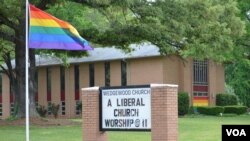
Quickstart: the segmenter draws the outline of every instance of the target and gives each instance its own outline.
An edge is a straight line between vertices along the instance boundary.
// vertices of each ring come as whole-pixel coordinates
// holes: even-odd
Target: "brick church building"
[[[178,84],[178,90],[188,92],[192,106],[200,106],[215,105],[215,95],[218,93],[224,92],[224,68],[222,64],[218,64],[210,60],[205,60],[201,61],[192,59],[193,58],[182,59],[174,55],[162,56],[156,46],[145,44],[143,45],[132,45],[133,51],[127,54],[115,48],[96,48],[92,51],[89,51],[89,56],[81,58],[70,58],[69,60],[70,66],[66,68],[62,65],[63,63],[57,58],[45,56],[37,56],[37,75],[36,79],[38,84],[38,92],[36,96],[37,105],[43,105],[47,107],[53,103],[60,104],[60,109],[59,113],[60,117],[70,118],[80,116],[80,111],[77,107],[77,105],[81,100],[80,92],[81,88],[97,86],[115,86],[138,85],[157,83],[162,84]],[[13,106],[14,99],[9,80],[6,74],[0,73],[0,119],[8,118],[13,111],[14,104]]]

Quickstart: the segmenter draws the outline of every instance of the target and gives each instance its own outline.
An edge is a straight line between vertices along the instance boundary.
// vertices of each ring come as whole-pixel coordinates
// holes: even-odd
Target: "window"
[[[60,81],[61,95],[61,99],[60,97],[61,101],[61,115],[65,115],[65,109],[66,111],[65,102],[65,69],[62,65],[60,68]]]
[[[10,83],[10,114],[13,115],[14,115],[15,106],[14,106],[15,92],[14,86]]]
[[[47,67],[47,92],[49,92],[50,94],[51,90],[51,68]]]
[[[197,97],[201,97],[208,96],[208,93],[206,92],[201,92],[195,91],[194,93],[193,91],[193,96]]]
[[[47,108],[48,112],[48,115],[51,115],[51,68],[47,67],[47,96],[48,110]]]
[[[126,61],[121,61],[121,82],[122,86],[126,86],[127,84],[127,65]]]
[[[92,87],[94,86],[94,64],[89,64],[89,86]]]
[[[36,108],[38,105],[38,72],[36,68],[35,75],[35,90],[36,88],[35,92],[35,96]]]
[[[51,68],[48,67],[47,70],[47,101],[51,101]]]
[[[195,60],[193,62],[193,106],[207,106],[209,102],[208,95],[208,61],[206,60],[203,61]]]
[[[198,84],[207,85],[208,83],[208,61],[206,60],[202,61],[194,60],[193,63],[193,82],[194,84]]]
[[[110,86],[110,62],[105,62],[105,86]]]
[[[0,103],[0,116],[2,116],[2,103]]]
[[[79,100],[79,65],[75,65],[74,68],[74,75],[75,89],[75,100]]]
[[[60,81],[61,93],[63,91],[64,93],[65,89],[65,69],[62,65],[60,68]]]
[[[47,112],[48,110],[48,115],[51,115],[52,113],[52,105],[51,101],[48,101],[48,108]]]
[[[10,105],[10,114],[13,115],[14,115],[14,102],[11,102]]]
[[[66,111],[65,106],[65,101],[61,101],[61,111],[62,113],[60,114],[65,115],[65,109]]]
[[[74,68],[74,76],[75,86],[75,90],[79,90],[79,65],[75,65]]]

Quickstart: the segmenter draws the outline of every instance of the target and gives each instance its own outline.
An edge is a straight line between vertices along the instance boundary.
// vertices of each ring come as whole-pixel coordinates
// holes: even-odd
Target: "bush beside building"
[[[189,96],[187,92],[179,92],[178,95],[178,115],[181,116],[182,116],[188,113],[189,109]]]

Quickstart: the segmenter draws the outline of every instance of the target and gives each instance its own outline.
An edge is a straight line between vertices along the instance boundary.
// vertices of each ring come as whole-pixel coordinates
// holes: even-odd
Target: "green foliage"
[[[189,96],[187,92],[179,92],[178,95],[178,115],[182,116],[188,113],[189,107]]]
[[[234,89],[234,93],[238,96],[240,103],[246,106],[250,107],[250,78],[250,59],[250,39],[250,20],[247,19],[246,12],[250,10],[250,4],[248,0],[237,0],[238,2],[238,6],[240,10],[240,16],[242,20],[246,22],[246,34],[238,41],[237,46],[238,46],[236,51],[235,49],[235,54],[239,54],[237,55],[243,57],[243,59],[238,59],[230,63],[225,65],[226,83]],[[241,53],[238,52],[240,51]]]
[[[239,14],[240,12],[235,1],[202,0],[185,0],[177,1],[173,0],[165,1],[158,1],[152,2],[144,0],[124,0],[120,1],[114,0],[108,0],[104,1],[99,0],[89,1],[82,2],[95,9],[106,17],[106,21],[108,21],[108,27],[105,23],[106,28],[102,31],[92,26],[88,35],[91,41],[104,45],[111,45],[120,46],[122,49],[127,50],[130,43],[139,43],[147,41],[158,46],[160,48],[160,52],[165,55],[174,53],[186,57],[191,56],[198,59],[212,59],[218,61],[234,60],[238,53],[243,49],[236,47],[236,43],[245,33],[245,22],[240,19]]]
[[[246,113],[248,108],[245,106],[239,106],[235,105],[237,106],[224,106],[224,113],[226,113],[237,114],[238,115]]]
[[[78,102],[77,105],[76,109],[77,107],[77,111],[78,110],[82,111],[82,102]],[[81,111],[80,113],[82,113]]]
[[[187,23],[190,27],[185,29],[188,30],[186,35],[188,39],[187,40],[188,43],[186,47],[187,50],[182,50],[181,52],[184,56],[188,55],[197,58],[211,58],[218,61],[222,61],[234,59],[232,53],[234,50],[234,45],[239,37],[241,37],[245,32],[245,23],[236,15],[240,12],[237,8],[237,4],[233,1],[227,1],[226,3],[222,1],[218,1],[212,0],[214,1],[206,0],[202,1],[198,0],[193,0],[191,1],[187,0],[185,4],[188,10],[188,16]],[[234,24],[238,23],[239,25]]]
[[[237,97],[235,95],[227,94],[217,94],[216,97],[216,105],[219,106],[224,106],[233,105],[237,105],[238,104],[237,101]]]
[[[9,121],[13,121],[19,119],[15,116],[12,115],[5,120]]]
[[[240,101],[240,103],[246,106],[250,107],[250,72],[250,60],[244,59],[245,60],[241,60],[241,61],[226,65],[225,69],[226,75],[226,83],[234,88],[235,95],[237,95]]]
[[[197,107],[197,109],[200,114],[209,115],[219,115],[219,114],[224,112],[224,108],[220,106],[212,106],[206,107],[207,106],[203,107]]]
[[[53,114],[54,118],[57,118],[58,116],[58,114],[60,106],[59,104],[52,103],[51,106],[51,113]]]
[[[193,106],[190,106],[188,112],[188,114],[195,114],[195,110]]]
[[[227,84],[225,84],[225,92],[226,94],[230,94],[235,95],[235,93],[233,87]]]
[[[30,0],[30,2],[45,9],[49,12],[58,17],[69,22],[76,27],[80,34],[91,43],[92,47],[101,46],[115,46],[126,51],[130,51],[128,45],[135,43],[149,42],[159,47],[160,51],[163,55],[173,54],[177,54],[183,57],[193,57],[197,59],[210,59],[222,62],[225,61],[237,60],[237,57],[241,58],[246,56],[249,52],[249,48],[239,45],[245,39],[249,39],[248,36],[244,36],[246,28],[245,19],[240,19],[239,15],[240,13],[236,1],[216,0],[168,0],[164,1],[158,0],[152,2],[145,0],[57,0],[50,1]],[[9,0],[2,0],[0,7],[0,37],[7,41],[12,42],[16,53],[24,53],[24,21],[25,1]],[[53,55],[61,58],[67,64],[67,57],[82,57],[88,54],[85,52],[70,52],[46,50],[36,52]],[[19,75],[22,70],[16,69],[17,73],[17,80],[24,80],[24,76]],[[243,91],[243,89],[237,90],[235,85],[230,83],[233,86],[237,93],[247,95]],[[15,67],[23,69],[24,64],[20,63]],[[24,60],[24,55],[20,55],[19,60]],[[247,103],[241,96],[242,103]],[[24,91],[18,92],[22,95]],[[22,106],[24,101],[20,101]],[[17,83],[22,85],[22,82]]]
[[[19,107],[17,103],[14,103],[14,110],[11,116],[16,117],[19,109]]]
[[[47,108],[45,106],[39,105],[36,109],[38,113],[41,117],[46,117],[47,112]]]

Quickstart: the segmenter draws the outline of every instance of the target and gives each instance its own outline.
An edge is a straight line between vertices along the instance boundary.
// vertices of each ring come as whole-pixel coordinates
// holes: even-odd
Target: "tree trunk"
[[[25,31],[20,34],[19,32],[19,36],[23,36],[18,38],[24,39],[20,41],[16,41],[19,43],[16,43],[17,47],[15,49],[16,59],[15,57],[16,65],[16,80],[15,97],[16,103],[18,107],[17,117],[20,118],[26,117],[25,116],[25,85],[26,87],[25,82],[26,77],[25,74],[25,41]],[[35,54],[33,50],[29,50],[29,56],[30,62],[29,69],[29,73],[27,77],[29,77],[29,107],[30,111],[29,113],[30,117],[37,117],[38,115],[36,111],[35,95],[37,90],[37,88],[35,78]]]
[[[15,52],[16,54],[16,85],[14,85],[15,89],[15,104],[19,107],[18,110],[17,116],[18,118],[22,118],[25,117],[25,78],[26,80],[25,71],[25,43],[21,42],[20,42],[16,48]],[[35,58],[35,54],[33,50],[30,50],[29,58],[30,57],[29,73],[27,77],[29,77],[29,103],[30,113],[30,117],[34,117],[38,116],[36,109],[35,96],[37,89],[37,85],[35,79]]]
[[[17,85],[15,89],[16,90],[15,94],[16,98],[15,96],[16,103],[19,108],[17,113],[17,117],[20,118],[26,117],[25,116],[25,43],[23,42],[18,42],[20,43],[16,43],[15,53],[16,57],[15,55],[16,73],[16,81]],[[24,39],[23,37],[22,39]]]

